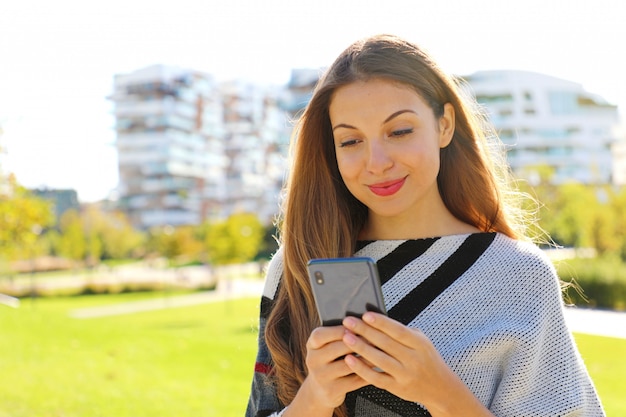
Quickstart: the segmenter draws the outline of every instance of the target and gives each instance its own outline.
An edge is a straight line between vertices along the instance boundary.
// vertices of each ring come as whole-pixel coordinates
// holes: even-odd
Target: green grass
[[[588,370],[596,386],[608,417],[626,416],[626,339],[600,337],[581,334],[575,334],[575,339]]]
[[[70,318],[68,313],[74,309],[164,296],[144,293],[24,300],[19,310],[0,305],[0,417],[105,417],[243,416],[248,396],[256,347],[256,327],[258,316],[258,299],[254,298],[211,304],[95,319],[82,320]],[[624,401],[626,366],[623,355],[626,350],[626,340],[577,335],[575,337],[602,399],[609,417],[626,415],[626,406]]]
[[[20,309],[0,308],[0,376],[0,417],[6,417],[153,416],[243,416],[250,385],[256,346],[256,323],[258,319],[258,300],[250,299],[97,319],[81,320],[69,318],[67,313],[73,309],[143,298],[147,295],[126,294],[117,296],[98,296],[51,299],[24,300]]]

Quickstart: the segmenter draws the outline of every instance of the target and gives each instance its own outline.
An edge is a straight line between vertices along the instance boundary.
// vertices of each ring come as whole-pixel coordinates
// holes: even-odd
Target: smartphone
[[[374,260],[368,257],[351,257],[349,258],[335,258],[313,259],[308,262],[307,267],[317,309],[322,325],[327,326],[340,325],[345,316],[355,316],[360,318],[365,312],[370,311],[387,314],[382,293],[377,266]]]

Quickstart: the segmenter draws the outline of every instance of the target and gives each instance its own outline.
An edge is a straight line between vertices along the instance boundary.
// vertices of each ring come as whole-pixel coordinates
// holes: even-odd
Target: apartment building
[[[312,97],[312,93],[321,75],[321,69],[316,69],[303,68],[301,69],[292,69],[290,79],[286,87],[281,96],[281,108],[286,111],[291,121],[295,120],[304,109]]]
[[[226,163],[224,170],[226,192],[222,201],[221,210],[226,213],[241,212],[255,212],[261,220],[272,221],[279,210],[279,200],[286,169],[286,151],[290,131],[285,113],[279,106],[278,99],[281,90],[269,87],[263,88],[259,86],[241,81],[231,81],[220,84],[220,92],[223,102],[223,143]]]
[[[214,184],[218,188],[221,172],[220,166],[225,165],[219,137],[221,107],[216,84],[212,78],[204,74],[179,68],[155,65],[126,74],[115,75],[112,98],[116,123],[116,143],[118,154],[119,178],[118,192],[120,208],[125,211],[134,225],[143,229],[161,225],[199,224],[205,217],[212,204],[218,201],[205,198],[205,189]]]
[[[218,83],[210,75],[192,70],[162,65],[155,65],[129,73],[115,76],[113,93],[110,98],[114,102],[119,172],[119,204],[137,228],[146,229],[156,226],[198,224],[208,219],[222,219],[237,211],[256,212],[263,221],[268,221],[277,211],[277,199],[282,183],[284,160],[280,156],[278,144],[288,136],[283,113],[272,96],[277,94],[243,82]]]
[[[520,177],[531,181],[536,180],[539,166],[550,167],[553,173],[551,180],[554,184],[575,181],[587,184],[619,184],[623,179],[615,173],[622,171],[623,159],[619,157],[617,150],[622,146],[616,129],[619,123],[617,108],[599,96],[585,90],[577,83],[538,73],[508,70],[504,71],[481,71],[462,78],[469,83],[470,91],[488,114],[500,137],[507,147],[507,157],[513,171]]]

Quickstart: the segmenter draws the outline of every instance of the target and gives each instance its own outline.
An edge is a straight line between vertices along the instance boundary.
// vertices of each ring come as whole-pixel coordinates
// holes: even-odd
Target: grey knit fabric
[[[599,399],[564,320],[559,282],[553,266],[536,246],[492,232],[415,240],[361,242],[356,256],[369,256],[378,261],[384,297],[390,317],[424,332],[432,341],[448,365],[466,384],[478,399],[496,416],[604,416]],[[263,340],[265,321],[282,274],[282,255],[280,249],[270,263],[261,308],[258,357],[246,416],[280,416],[285,407],[277,401],[271,378],[271,358]],[[372,416],[389,417],[430,415],[421,406],[400,399],[385,391],[370,386],[347,395],[346,402],[351,415],[361,417]]]

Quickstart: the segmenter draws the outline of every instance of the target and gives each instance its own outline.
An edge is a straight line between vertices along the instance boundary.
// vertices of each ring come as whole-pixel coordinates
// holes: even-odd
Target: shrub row
[[[579,259],[577,258],[559,261],[556,265],[560,278],[567,283],[573,284],[566,290],[567,301],[581,307],[602,308],[616,310],[626,310],[626,264],[618,258],[605,257]]]
[[[65,288],[50,288],[43,286],[36,286],[32,288],[25,286],[0,287],[0,293],[19,298],[34,297],[77,296],[86,295],[98,295],[128,293],[139,292],[148,292],[184,290],[189,290],[190,286],[178,286],[170,284],[165,284],[161,281],[143,281],[141,282],[113,283],[86,283],[85,285]],[[214,283],[210,285],[197,286],[192,289],[198,291],[213,290],[217,287]]]

